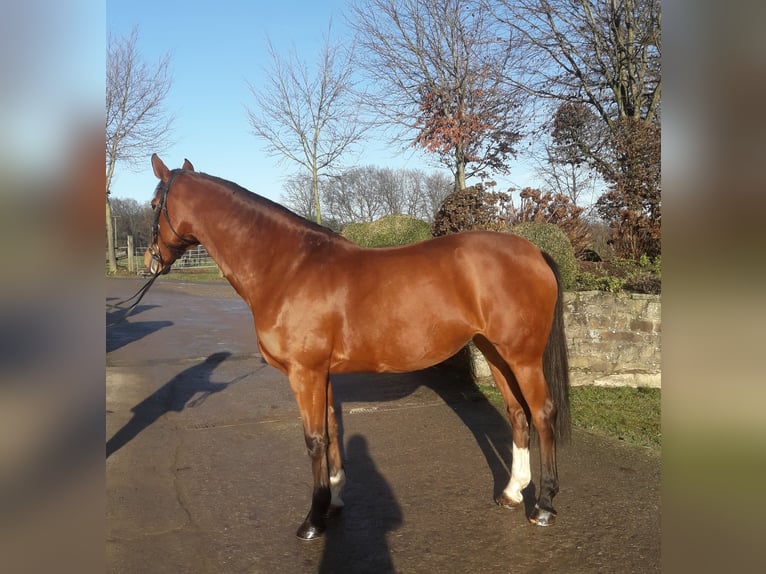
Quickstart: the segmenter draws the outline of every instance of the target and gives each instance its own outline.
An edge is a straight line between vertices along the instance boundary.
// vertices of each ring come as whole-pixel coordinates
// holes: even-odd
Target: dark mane
[[[202,172],[194,172],[198,175],[201,175],[208,179],[233,191],[241,198],[254,203],[261,205],[274,212],[285,217],[300,226],[307,228],[307,230],[327,235],[333,238],[341,238],[345,240],[340,234],[329,228],[318,224],[292,211],[286,207],[267,198],[257,194],[245,188],[234,182]]]

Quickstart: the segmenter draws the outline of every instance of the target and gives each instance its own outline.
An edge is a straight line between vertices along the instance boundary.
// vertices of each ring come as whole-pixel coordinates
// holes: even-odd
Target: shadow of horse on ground
[[[354,501],[335,519],[339,522],[327,530],[321,562],[318,570],[319,574],[332,574],[337,572],[360,573],[374,572],[379,573],[390,573],[394,572],[386,535],[400,527],[403,519],[401,509],[389,484],[377,469],[365,438],[355,433],[348,441],[346,464],[355,478],[346,484],[343,497]]]
[[[213,353],[202,362],[183,371],[131,409],[133,417],[109,439],[106,445],[106,455],[107,459],[166,413],[170,411],[179,412],[188,407],[198,406],[210,395],[222,391],[232,384],[249,375],[249,373],[226,383],[215,383],[210,380],[213,370],[231,355],[229,351]]]
[[[113,310],[107,311],[106,320],[106,352],[109,353],[145,337],[166,327],[173,325],[172,321],[163,320],[159,321],[122,321],[125,310],[111,306]],[[157,305],[138,305],[131,313],[131,318],[145,311],[159,306]]]
[[[432,390],[453,410],[473,436],[482,453],[493,476],[493,500],[499,496],[509,482],[512,457],[512,431],[507,417],[486,398],[477,385],[470,354],[467,348],[443,363],[421,371],[399,374],[366,374],[336,375],[332,377],[333,393],[339,428],[339,443],[344,461],[347,457],[343,451],[343,407],[356,402],[371,403],[402,399],[414,393],[422,387]],[[531,483],[524,492],[525,513],[528,517],[533,509],[535,501],[535,485]]]

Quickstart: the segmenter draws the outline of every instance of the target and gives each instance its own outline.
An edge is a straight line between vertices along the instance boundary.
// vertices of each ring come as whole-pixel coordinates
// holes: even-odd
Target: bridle
[[[157,269],[143,286],[131,297],[116,304],[118,308],[137,297],[136,301],[129,307],[125,311],[119,319],[109,324],[111,326],[123,321],[139,303],[145,294],[160,275],[167,273],[170,269],[170,265],[165,266],[162,260],[159,244],[160,239],[164,247],[173,253],[177,257],[184,253],[188,246],[196,244],[196,241],[182,237],[176,230],[170,220],[167,205],[167,198],[171,184],[179,172],[174,172],[166,183],[160,182],[155,191],[155,195],[160,192],[159,202],[152,207],[155,212],[152,227],[152,240],[148,250],[150,256],[157,264]],[[159,224],[163,213],[168,226],[175,236],[182,244],[172,246],[159,237]]]
[[[182,237],[176,230],[169,219],[167,197],[172,183],[175,178],[180,172],[176,171],[170,177],[166,183],[160,182],[157,186],[155,193],[160,192],[159,202],[153,208],[155,212],[152,227],[152,239],[148,251],[152,260],[156,262],[158,267],[157,274],[167,273],[171,267],[164,265],[159,247],[159,241],[162,241],[163,246],[177,257],[184,253],[188,246],[195,244],[195,241]],[[169,228],[175,236],[182,243],[179,245],[171,245],[160,238],[159,229],[160,218],[163,214]]]

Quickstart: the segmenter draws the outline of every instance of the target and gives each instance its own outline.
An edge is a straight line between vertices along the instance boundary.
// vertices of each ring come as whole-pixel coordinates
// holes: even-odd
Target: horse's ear
[[[155,176],[159,179],[164,183],[167,182],[170,176],[170,171],[160,158],[159,158],[155,152],[151,157],[151,161],[153,169]]]
[[[183,164],[182,169],[189,171],[195,171],[193,166],[191,162],[187,159],[185,159]]]

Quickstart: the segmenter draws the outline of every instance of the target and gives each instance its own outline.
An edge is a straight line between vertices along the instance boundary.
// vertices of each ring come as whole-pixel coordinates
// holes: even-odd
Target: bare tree
[[[345,224],[349,223],[372,222],[387,214],[386,205],[381,187],[381,181],[376,177],[378,169],[369,166],[354,168],[346,171],[339,177],[328,182],[324,190],[324,199],[332,215]]]
[[[453,172],[456,190],[464,187],[467,178],[507,172],[507,159],[515,153],[514,145],[520,140],[521,112],[521,93],[510,91],[505,79],[510,60],[515,54],[512,43],[498,40],[500,32],[489,10],[478,0],[364,0],[352,7],[362,55],[361,64],[372,80],[375,90],[368,94],[368,102],[383,123],[395,129],[396,140],[420,147],[436,155],[439,162]]]
[[[110,201],[112,214],[116,222],[115,237],[124,239],[129,235],[133,235],[136,246],[148,246],[151,238],[151,227],[153,220],[153,213],[149,202],[140,203],[134,199],[129,198],[125,199],[111,196]]]
[[[283,186],[281,197],[282,202],[296,213],[309,220],[316,220],[316,205],[312,187],[312,179],[307,173],[300,173],[292,176],[287,179]]]
[[[338,175],[322,178],[320,182],[320,193],[324,217],[335,229],[351,223],[370,222],[387,215],[398,214],[409,215],[430,222],[444,199],[452,190],[453,184],[450,177],[442,172],[426,173],[420,170],[380,168],[372,166],[351,168]],[[314,204],[310,177],[306,174],[299,174],[289,179],[283,188],[282,201],[302,217],[311,218],[314,214]]]
[[[606,128],[600,141],[592,141],[590,149],[584,150],[596,168],[607,179],[612,175],[613,165],[610,159],[610,140],[620,131],[621,120],[628,118],[649,125],[658,121],[661,102],[661,13],[659,0],[489,0],[499,19],[508,27],[510,38],[521,39],[524,49],[513,82],[536,97],[550,100],[557,106],[564,102],[585,104],[600,118]]]
[[[344,52],[340,44],[330,42],[328,30],[314,75],[293,50],[287,58],[279,56],[270,40],[268,44],[273,69],[267,71],[268,83],[259,89],[249,85],[256,103],[256,108],[247,110],[248,118],[256,136],[264,140],[271,154],[297,163],[307,171],[311,178],[317,224],[322,221],[319,187],[319,178],[328,170],[332,169],[347,150],[362,139],[367,127],[360,121],[360,109],[353,82],[353,49]]]
[[[453,189],[452,183],[446,174],[437,172],[427,174],[419,170],[396,170],[371,166],[352,168],[344,172],[339,176],[327,181],[323,189],[323,200],[329,213],[338,221],[344,224],[353,223],[371,222],[387,215],[407,215],[419,218],[430,222],[442,201]]]
[[[557,194],[566,195],[574,205],[585,208],[592,206],[595,200],[593,196],[599,179],[589,160],[596,142],[601,140],[601,122],[588,105],[579,102],[562,102],[555,111],[549,141],[545,143],[541,154],[531,154],[538,162],[537,172],[550,190]],[[587,205],[583,205],[584,195],[587,199]]]
[[[164,102],[172,84],[170,73],[170,57],[166,55],[152,66],[142,60],[137,48],[138,31],[135,27],[129,36],[113,38],[110,33],[107,50],[106,93],[106,216],[107,246],[110,273],[116,272],[116,261],[114,250],[111,208],[109,199],[112,180],[117,163],[123,161],[133,168],[151,153],[166,148],[170,141],[173,118],[165,109]]]
[[[597,184],[603,182],[595,171],[585,164],[578,164],[558,161],[557,156],[558,149],[551,145],[545,145],[542,159],[537,158],[536,174],[544,185],[544,189],[550,190],[555,194],[565,196],[575,205],[584,209],[585,213],[590,213],[594,205],[597,192]]]
[[[444,200],[454,189],[454,182],[445,172],[435,171],[428,173],[418,170],[401,170],[395,172],[397,193],[399,205],[399,213],[419,218],[430,223]]]
[[[505,9],[499,16],[507,25],[512,37],[522,37],[525,48],[524,67],[518,77],[521,84],[533,95],[550,100],[555,104],[580,104],[596,115],[601,123],[600,138],[579,138],[579,144],[589,140],[587,145],[577,149],[610,185],[610,189],[597,201],[598,212],[609,221],[617,251],[632,256],[659,253],[661,206],[659,135],[661,104],[661,9],[659,0],[492,0]]]
[[[440,172],[434,172],[425,176],[419,186],[418,205],[416,213],[428,222],[432,222],[436,214],[446,198],[454,189],[454,185],[449,181],[447,176]]]

